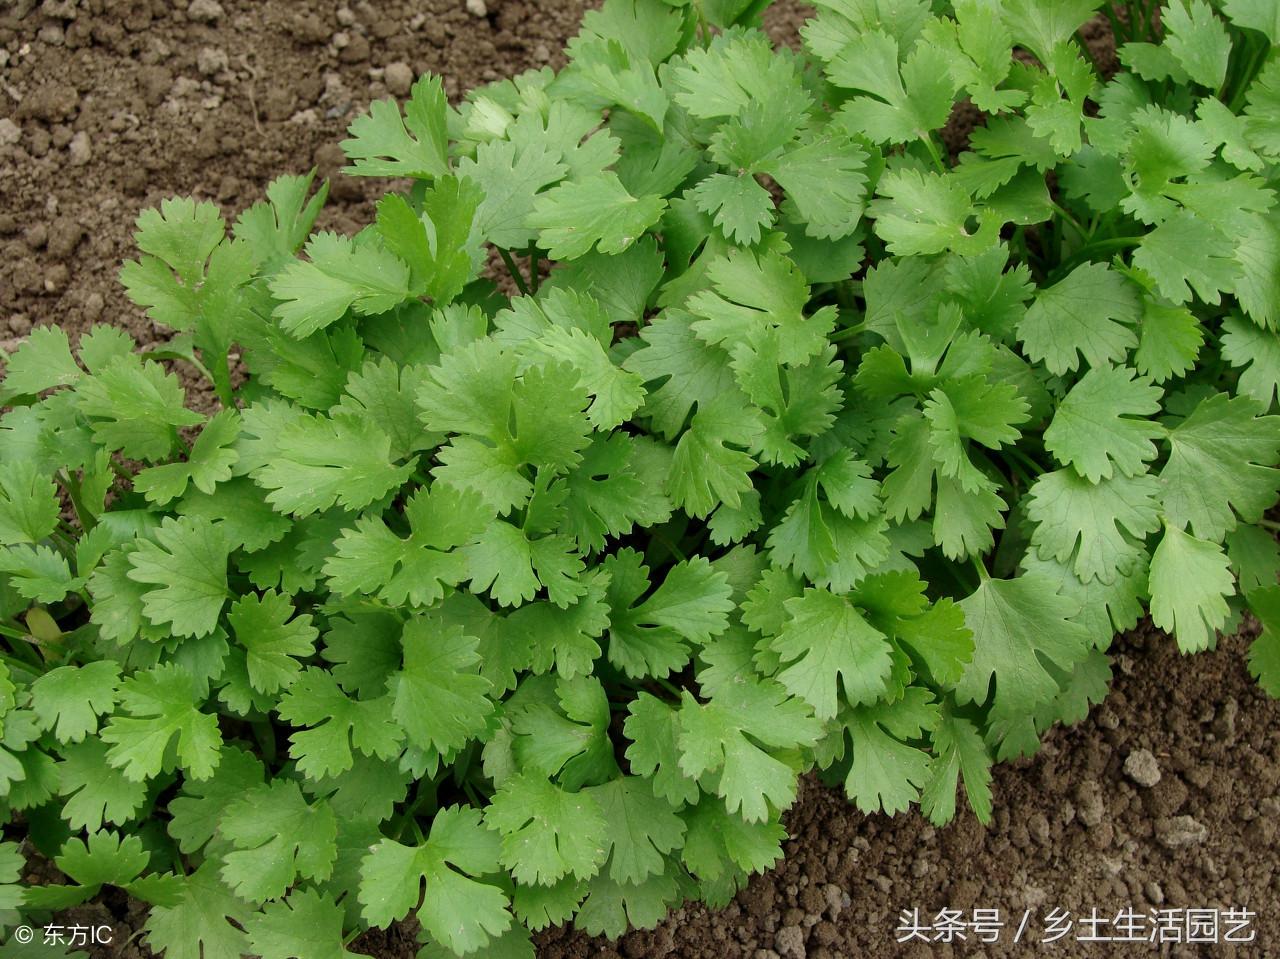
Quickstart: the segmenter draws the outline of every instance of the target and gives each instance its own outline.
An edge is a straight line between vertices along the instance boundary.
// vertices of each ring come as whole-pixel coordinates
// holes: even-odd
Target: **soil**
[[[538,936],[541,959],[648,957],[739,959],[976,956],[1157,954],[1175,956],[1279,956],[1280,703],[1265,699],[1243,669],[1247,633],[1226,639],[1216,652],[1182,659],[1167,636],[1143,627],[1115,644],[1116,683],[1110,699],[1077,728],[1052,731],[1036,759],[1002,766],[995,772],[996,821],[985,831],[967,812],[948,828],[934,829],[916,813],[892,818],[859,815],[838,792],[809,779],[786,822],[793,837],[778,868],[754,880],[727,908],[715,913],[690,905],[658,928],[609,943],[557,928]],[[11,0],[0,8],[0,346],[11,350],[35,325],[58,322],[74,336],[98,321],[125,327],[144,345],[165,338],[124,298],[115,279],[120,262],[134,253],[131,234],[137,212],[176,192],[215,200],[229,217],[258,199],[271,177],[311,168],[331,177],[343,161],[337,144],[351,118],[375,98],[404,92],[406,78],[428,70],[443,74],[452,97],[470,86],[557,60],[588,4],[582,0],[399,0],[345,5],[317,0]],[[1255,910],[1250,946],[1086,945],[1070,935],[1054,945],[1040,944],[1046,913],[1234,907]],[[1035,914],[1020,944],[1007,928],[996,943],[895,944],[901,909],[918,909],[925,923],[943,909],[999,909],[1015,927],[1027,909]],[[148,956],[136,941],[146,910],[110,893],[66,920],[112,924],[117,945],[102,956]],[[377,185],[339,177],[321,225],[350,231],[370,215],[366,197]],[[357,950],[389,959],[414,955],[411,926],[359,939]],[[807,9],[790,1],[770,10],[768,27],[780,40],[793,42]],[[1101,63],[1115,63],[1107,36],[1085,31]]]

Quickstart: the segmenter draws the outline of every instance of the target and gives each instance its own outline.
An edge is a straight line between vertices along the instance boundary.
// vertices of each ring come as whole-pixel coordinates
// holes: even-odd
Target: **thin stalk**
[[[1052,202],[1052,207],[1059,216],[1076,231],[1086,245],[1090,242],[1091,236],[1075,217],[1073,217],[1069,211],[1056,202]]]
[[[528,249],[529,267],[529,279],[531,291],[536,294],[539,289],[541,280],[540,273],[541,258],[535,243],[531,242]]]
[[[1095,241],[1083,247],[1070,257],[1062,262],[1055,271],[1055,276],[1064,275],[1076,266],[1091,259],[1098,254],[1129,249],[1141,243],[1142,237],[1118,237],[1103,240]]]
[[[66,492],[81,528],[87,533],[95,527],[96,521],[89,510],[85,507],[81,495],[81,482],[65,470],[59,470],[58,478]]]
[[[924,144],[933,162],[939,173],[946,174],[948,169],[944,164],[937,146],[934,142],[930,132],[924,136],[920,137],[920,141]]]
[[[1032,480],[1045,472],[1044,468],[1015,446],[1009,446],[1000,451],[1005,454],[1025,467],[1032,471],[1030,478]]]
[[[991,579],[991,576],[982,560],[980,556],[972,556],[972,563],[979,576],[981,582],[985,582]]]
[[[865,321],[833,333],[828,340],[833,343],[840,343],[850,339],[865,331],[866,325]]]
[[[1280,522],[1264,519],[1257,520],[1257,525],[1270,530],[1280,532]]]
[[[498,247],[498,251],[515,283],[519,291],[525,295],[529,295],[530,291],[525,279],[518,266],[508,251],[504,248]]]

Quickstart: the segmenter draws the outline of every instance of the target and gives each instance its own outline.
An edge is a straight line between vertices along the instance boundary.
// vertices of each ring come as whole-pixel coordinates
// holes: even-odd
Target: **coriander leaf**
[[[344,912],[330,895],[304,888],[295,890],[285,898],[266,904],[261,911],[250,916],[245,925],[252,953],[264,959],[292,959],[296,956],[303,956],[307,959],[343,959],[355,955],[346,949],[344,943]]]
[[[135,673],[120,685],[117,696],[121,707],[101,732],[101,740],[111,745],[106,758],[112,767],[121,768],[130,781],[139,782],[156,777],[164,768],[171,768],[170,749],[178,767],[194,780],[209,779],[219,764],[222,742],[216,716],[199,709],[203,698],[201,681],[176,664],[170,663]]]
[[[668,474],[668,490],[675,505],[685,510],[690,516],[704,517],[721,502],[737,508],[743,494],[752,488],[750,474],[757,465],[752,456],[727,444],[753,446],[763,429],[755,408],[740,406],[731,395],[714,401],[695,413],[690,426],[677,443]]]
[[[162,505],[183,495],[190,484],[203,493],[211,494],[217,485],[230,479],[233,467],[238,459],[238,453],[230,448],[239,434],[239,414],[234,410],[222,410],[210,418],[195,441],[186,461],[151,467],[141,471],[134,477],[133,484],[135,490],[143,493],[150,502]]]
[[[291,685],[301,670],[300,658],[304,659],[312,654],[318,633],[309,614],[295,615],[295,610],[289,599],[272,590],[267,590],[260,597],[253,594],[246,595],[231,605],[227,618],[237,642],[246,649],[249,682],[257,692],[273,694]]]
[[[1252,591],[1246,597],[1249,609],[1262,625],[1262,631],[1250,646],[1248,662],[1250,674],[1256,678],[1264,690],[1273,697],[1280,697],[1280,586],[1272,585],[1266,588]]]
[[[85,829],[96,833],[106,822],[121,826],[131,822],[143,807],[147,794],[146,783],[132,781],[107,762],[107,745],[98,738],[89,738],[64,750],[55,770],[58,794],[64,798],[62,816],[74,830]]]
[[[1099,579],[1105,584],[1113,583],[1117,576],[1129,573],[1145,552],[1143,539],[1160,527],[1159,510],[1160,481],[1146,473],[1131,477],[1121,475],[1096,483],[1081,478],[1073,471],[1063,469],[1041,475],[1030,488],[1027,514],[1037,525],[1031,541],[1043,558],[1053,557],[1059,562],[1071,561],[1072,569],[1084,583]]]
[[[222,878],[239,896],[256,903],[282,898],[299,876],[322,882],[330,875],[336,856],[337,823],[332,812],[323,800],[308,805],[296,781],[276,780],[245,793],[226,807],[218,825],[219,833],[231,842],[233,849],[223,855]]]
[[[1164,32],[1164,46],[1177,60],[1191,80],[1216,92],[1222,87],[1226,74],[1232,44],[1224,25],[1205,0],[1173,0],[1162,9],[1161,22]]]
[[[37,394],[46,390],[76,383],[85,375],[73,358],[66,332],[58,325],[47,325],[34,328],[14,353],[5,357],[6,363],[1,396],[6,402],[12,397]]]
[[[1237,389],[1253,398],[1263,409],[1270,409],[1274,398],[1280,390],[1280,333],[1274,330],[1265,330],[1234,316],[1228,316],[1224,321],[1221,348],[1222,357],[1234,367],[1242,368]]]
[[[785,190],[784,212],[794,210],[807,236],[825,239],[837,239],[854,234],[866,206],[867,167],[869,155],[856,141],[838,134],[828,134],[792,147],[762,168]]]
[[[1099,263],[1090,263],[1078,267],[1056,284],[1041,289],[1017,329],[1027,355],[1034,361],[1043,362],[1050,372],[1059,375],[1077,370],[1082,356],[1092,368],[1123,359],[1127,351],[1139,343],[1130,326],[1139,319],[1139,300],[1133,287],[1122,275]]]
[[[241,899],[231,893],[219,879],[215,860],[206,860],[192,875],[179,877],[177,898],[157,904],[151,909],[146,925],[146,943],[154,951],[172,959],[235,959],[249,951],[250,941],[242,930],[252,911]]]
[[[608,597],[609,606],[608,655],[611,662],[631,678],[664,677],[684,667],[690,657],[689,644],[703,645],[728,628],[728,617],[734,608],[727,578],[702,557],[677,563],[667,571],[662,583],[641,602],[635,602],[649,590],[649,569],[644,565],[640,554],[626,547],[605,559],[604,567],[609,576]]]
[[[606,823],[606,841],[609,848],[608,875],[616,882],[634,884],[665,871],[665,856],[678,848],[684,839],[686,826],[669,803],[655,796],[649,782],[639,776],[624,776],[587,790],[598,802]]]
[[[417,490],[405,505],[404,514],[412,530],[407,540],[395,534],[380,517],[364,516],[357,520],[354,529],[345,529],[323,567],[331,588],[340,595],[375,594],[390,604],[429,607],[443,597],[445,589],[467,579],[466,556],[455,549],[469,542],[488,527],[492,512],[476,493],[437,483]]]
[[[595,875],[608,853],[607,824],[598,802],[587,792],[569,792],[534,774],[520,773],[501,783],[486,811],[486,822],[502,834],[500,862],[519,883],[549,885],[570,874],[582,880]]]
[[[1164,534],[1153,555],[1150,568],[1151,618],[1156,626],[1173,634],[1181,651],[1187,653],[1209,649],[1213,644],[1216,632],[1225,625],[1229,612],[1226,598],[1234,595],[1235,586],[1228,559],[1219,544],[1196,538],[1174,525],[1166,525]]]
[[[1068,671],[1086,655],[1090,644],[1087,630],[1078,622],[1079,604],[1057,591],[1053,583],[1041,574],[1026,573],[1011,580],[985,579],[975,591],[959,603],[974,637],[975,655],[955,688],[959,702],[986,703],[994,678],[993,714],[1007,716],[1022,714],[1057,696],[1060,685],[1052,670]]]
[[[203,847],[215,837],[221,816],[229,804],[262,784],[264,779],[264,767],[258,759],[237,746],[226,746],[222,753],[222,758],[212,777],[201,781],[185,779],[179,795],[172,800],[169,807],[172,817],[168,825],[168,832],[183,853],[192,853]]]
[[[930,756],[912,742],[933,731],[939,722],[939,709],[928,689],[909,687],[902,698],[893,702],[861,706],[842,712],[840,736],[848,735],[851,753],[851,764],[845,780],[846,793],[864,813],[882,812],[892,815],[903,811],[920,798],[920,789],[929,782]]]
[[[1103,365],[1092,368],[1073,386],[1059,406],[1044,436],[1045,446],[1059,461],[1074,468],[1076,472],[1093,483],[1116,475],[1137,476],[1145,470],[1144,464],[1157,455],[1153,440],[1165,436],[1165,430],[1157,423],[1145,418],[1159,412],[1161,390],[1136,375],[1128,368]]]
[[[179,519],[165,519],[154,533],[155,541],[139,540],[137,548],[127,554],[130,569],[127,573],[128,579],[151,587],[141,597],[142,610],[149,621],[157,625],[169,625],[176,635],[199,637],[213,632],[229,593],[226,571],[230,548],[220,528],[186,517]]]
[[[625,751],[633,772],[650,780],[655,794],[675,805],[695,802],[701,793],[697,781],[680,773],[677,740],[679,732],[679,713],[675,708],[643,691],[630,705],[628,716],[624,724],[624,733],[632,741]]]
[[[277,510],[304,517],[337,505],[354,510],[368,506],[402,484],[413,471],[414,461],[397,466],[392,457],[390,437],[367,418],[340,412],[330,417],[314,416],[292,408],[282,415],[273,415],[273,408],[250,407],[244,414],[244,432],[273,451],[262,464],[254,466],[250,475],[259,486],[267,490],[267,499]]]
[[[1145,236],[1133,256],[1133,264],[1150,274],[1161,294],[1177,305],[1192,299],[1192,290],[1203,302],[1216,305],[1221,302],[1221,292],[1232,292],[1241,268],[1235,259],[1235,246],[1229,238],[1213,225],[1189,212],[1181,211],[1174,214]]]
[[[921,809],[935,825],[943,825],[951,821],[955,815],[957,786],[962,777],[970,806],[981,824],[990,824],[992,814],[991,775],[992,758],[977,726],[970,721],[944,708],[940,723],[933,731],[931,739],[935,758],[931,765],[931,778],[924,788],[921,798]]]
[[[389,680],[389,688],[393,697],[392,717],[404,729],[408,741],[424,749],[435,749],[441,753],[460,748],[484,730],[493,705],[486,695],[491,687],[490,682],[478,674],[478,640],[465,634],[462,626],[450,626],[437,615],[429,614],[411,619],[403,631],[404,669]]]
[[[95,441],[110,450],[119,450],[126,456],[149,461],[163,459],[168,456],[177,438],[177,428],[198,425],[204,418],[185,407],[185,393],[177,378],[168,372],[158,363],[129,354],[115,359],[80,382],[75,393],[79,411],[89,418]]]
[[[410,297],[410,270],[399,257],[369,242],[357,244],[350,239],[330,232],[320,232],[306,243],[307,260],[295,260],[274,276],[268,284],[272,294],[279,302],[273,312],[283,329],[296,338],[302,339],[337,322],[350,310],[365,316],[385,313]]]
[[[776,678],[788,691],[810,703],[818,719],[830,719],[837,715],[841,702],[839,685],[843,686],[844,702],[852,706],[873,703],[886,693],[891,667],[891,647],[886,636],[868,623],[864,615],[845,598],[824,589],[807,589],[803,595],[785,601],[787,619],[770,645],[785,666]]]
[[[33,462],[19,460],[5,463],[0,468],[0,545],[35,544],[51,534],[57,526],[61,511],[56,485],[39,471]]]
[[[527,223],[540,232],[539,242],[554,260],[573,260],[595,248],[605,254],[618,254],[627,249],[658,221],[667,206],[666,200],[656,194],[633,198],[615,174],[609,171],[579,182],[566,182],[537,197]]]
[[[814,718],[807,703],[789,696],[783,686],[771,681],[753,681],[744,677],[742,683],[713,695],[709,703],[701,704],[685,690],[679,714],[679,768],[684,775],[701,781],[705,775],[730,812],[739,812],[745,820],[758,823],[769,818],[770,807],[784,810],[796,799],[796,771],[768,750],[814,745],[821,733],[821,722]]]
[[[886,172],[876,186],[876,197],[868,206],[867,213],[875,222],[875,231],[885,242],[890,252],[900,256],[920,256],[950,251],[965,255],[979,254],[997,242],[1000,223],[988,217],[975,229],[970,222],[973,211],[973,199],[953,174],[923,173],[907,167]]]
[[[98,718],[112,713],[116,700],[116,693],[120,680],[120,665],[108,659],[77,666],[71,665],[54,668],[31,683],[31,706],[38,722],[44,729],[53,730],[59,742],[76,744],[98,729]]]
[[[1140,373],[1160,383],[1185,373],[1194,366],[1204,341],[1204,332],[1195,315],[1185,307],[1167,305],[1152,297],[1145,297],[1139,344],[1134,355],[1134,364]]]
[[[370,699],[353,699],[346,695],[328,671],[308,666],[281,697],[277,711],[280,719],[300,728],[290,736],[291,750],[300,772],[312,779],[343,773],[352,767],[352,747],[366,755],[387,759],[399,755],[404,731],[392,718],[392,698],[388,695]]]
[[[944,125],[952,105],[955,88],[943,54],[931,45],[921,44],[912,49],[899,69],[899,47],[896,39],[881,29],[872,29],[857,35],[826,67],[827,76],[835,86],[871,94],[852,98],[842,106],[837,118],[849,128],[879,143],[904,143],[927,136]]]
[[[1237,525],[1236,515],[1248,522],[1256,522],[1275,501],[1280,484],[1280,470],[1270,466],[1280,458],[1280,416],[1258,416],[1259,409],[1252,399],[1217,393],[1201,401],[1168,435],[1169,457],[1160,473],[1165,516],[1174,527],[1189,527],[1196,537],[1216,542]]]
[[[428,179],[445,175],[448,170],[447,102],[441,78],[425,74],[414,83],[403,116],[394,100],[389,99],[372,102],[369,112],[356,118],[349,127],[350,138],[342,142],[341,147],[351,162],[344,172],[362,176],[409,177]]]
[[[835,322],[834,312],[827,308],[807,317],[803,312],[809,297],[809,289],[802,273],[789,258],[772,251],[760,256],[749,251],[735,249],[711,262],[707,268],[707,276],[714,289],[701,291],[689,299],[687,309],[699,317],[691,326],[701,339],[734,352],[739,342],[757,345],[763,344],[762,333],[776,330],[778,358],[781,363],[800,364],[822,351]]]
[[[692,200],[701,211],[713,217],[713,221],[729,241],[749,246],[759,241],[762,230],[773,223],[775,213],[773,201],[767,190],[750,174],[713,173],[697,184],[686,193],[686,197]]]

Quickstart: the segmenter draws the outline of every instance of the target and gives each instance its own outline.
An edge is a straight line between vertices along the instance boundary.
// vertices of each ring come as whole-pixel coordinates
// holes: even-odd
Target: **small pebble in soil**
[[[203,76],[212,76],[228,67],[228,55],[223,49],[214,47],[202,47],[197,54],[197,69]]]
[[[401,60],[387,65],[384,72],[384,81],[389,92],[398,96],[408,95],[414,79],[413,69],[406,63]]]
[[[1156,826],[1156,836],[1161,845],[1169,849],[1178,849],[1198,845],[1207,838],[1208,830],[1202,823],[1188,815],[1179,815],[1159,821]]]
[[[1129,754],[1124,763],[1124,773],[1136,784],[1145,788],[1150,788],[1156,785],[1161,779],[1161,773],[1157,762],[1153,754],[1146,748],[1135,750]]]
[[[1100,789],[1096,782],[1085,782],[1078,786],[1075,794],[1078,818],[1086,828],[1094,828],[1100,824],[1105,813],[1105,808]]]
[[[92,147],[88,133],[82,130],[74,134],[68,146],[69,161],[74,166],[82,166],[88,163],[92,156]]]
[[[0,146],[8,146],[16,144],[21,140],[22,133],[20,127],[9,118],[5,117],[0,119]]]
[[[774,945],[779,955],[785,959],[805,959],[806,951],[804,933],[800,926],[788,925],[779,930],[776,936]]]
[[[485,0],[465,0],[465,9],[473,16],[479,18],[486,17],[488,12]]]
[[[224,13],[222,6],[215,0],[192,0],[187,10],[187,17],[195,22],[208,23],[214,23],[222,17]]]

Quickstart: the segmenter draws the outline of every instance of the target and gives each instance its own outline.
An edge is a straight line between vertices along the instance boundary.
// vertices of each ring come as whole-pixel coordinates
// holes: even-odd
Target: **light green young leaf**
[[[1164,534],[1153,555],[1150,571],[1151,617],[1156,626],[1173,634],[1181,651],[1187,653],[1208,649],[1213,645],[1217,631],[1225,625],[1229,611],[1226,599],[1234,594],[1235,586],[1228,559],[1220,545],[1192,536],[1175,525],[1166,525]]]

